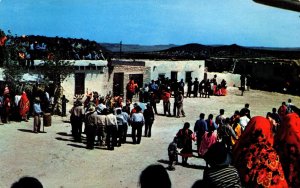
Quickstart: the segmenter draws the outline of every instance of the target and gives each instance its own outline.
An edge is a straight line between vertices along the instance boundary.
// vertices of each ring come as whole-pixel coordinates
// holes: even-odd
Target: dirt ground
[[[249,102],[252,116],[262,115],[263,116],[274,107],[278,108],[282,101],[287,101],[290,97],[295,105],[300,106],[300,97],[268,92],[253,90],[245,92],[244,96],[240,96],[240,91],[236,88],[228,88],[228,95],[223,97],[199,98],[185,98],[184,107],[186,114],[186,118],[180,118],[168,117],[157,115],[153,127],[151,139],[143,137],[140,145],[132,145],[130,136],[127,139],[128,143],[116,148],[113,152],[97,146],[94,150],[89,150],[85,149],[85,144],[72,142],[71,131],[70,124],[65,122],[68,118],[62,118],[58,116],[52,116],[52,126],[44,128],[45,133],[36,134],[32,132],[33,119],[31,118],[29,122],[13,122],[0,126],[0,165],[1,169],[0,176],[0,188],[8,187],[22,176],[32,176],[38,178],[46,188],[83,188],[87,187],[120,188],[133,188],[138,187],[138,181],[140,173],[148,165],[157,163],[167,167],[168,158],[167,153],[167,149],[168,145],[172,140],[178,129],[182,128],[184,122],[191,122],[191,130],[200,113],[203,112],[207,115],[211,113],[216,116],[220,108],[225,108],[225,116],[231,116],[235,110],[240,110],[245,104]],[[168,171],[171,179],[173,188],[187,188],[192,186],[194,182],[202,178],[203,169],[205,165],[204,159],[194,157],[189,159],[189,167],[184,167],[178,164],[175,171]],[[162,102],[158,106],[158,112],[162,114]],[[129,127],[128,134],[132,131]],[[196,150],[196,144],[192,145]]]

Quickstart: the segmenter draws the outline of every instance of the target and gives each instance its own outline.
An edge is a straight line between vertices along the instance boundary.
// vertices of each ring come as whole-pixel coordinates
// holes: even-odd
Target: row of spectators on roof
[[[7,35],[5,41],[5,47],[12,47],[16,50],[16,54],[12,55],[11,57],[16,60],[20,61],[25,60],[32,61],[36,59],[48,59],[50,54],[59,52],[61,59],[72,60],[100,60],[105,59],[101,46],[94,41],[89,41],[89,40],[65,38],[36,36],[17,36]]]

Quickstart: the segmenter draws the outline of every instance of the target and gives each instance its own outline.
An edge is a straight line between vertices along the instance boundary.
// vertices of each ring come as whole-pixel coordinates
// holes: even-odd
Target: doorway
[[[174,71],[171,71],[171,80],[174,81],[178,81],[177,78],[178,72]]]
[[[186,71],[185,80],[186,83],[191,80],[192,80],[192,71]]]
[[[75,73],[75,95],[80,95],[84,94],[85,90],[84,92],[85,84],[85,73]]]
[[[139,84],[138,85],[138,88],[142,88],[143,86],[143,74],[129,74],[129,79],[133,79],[135,83]]]
[[[124,90],[123,92],[124,84],[124,73],[114,73],[113,82],[113,96],[117,96],[124,95]]]

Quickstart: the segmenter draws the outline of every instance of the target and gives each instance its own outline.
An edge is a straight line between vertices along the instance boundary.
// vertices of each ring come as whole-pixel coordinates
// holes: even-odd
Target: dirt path
[[[31,132],[33,121],[19,123],[15,122],[0,126],[0,165],[1,169],[0,176],[0,187],[9,187],[13,182],[26,175],[33,176],[39,179],[46,188],[81,188],[85,187],[122,188],[134,188],[138,186],[138,179],[141,171],[147,166],[154,163],[158,163],[167,166],[168,161],[167,150],[168,145],[177,131],[182,127],[184,122],[191,122],[191,130],[200,112],[204,112],[206,116],[211,113],[216,116],[220,108],[225,108],[225,116],[231,116],[235,110],[240,110],[246,102],[250,104],[251,112],[251,116],[260,115],[264,115],[274,107],[278,108],[282,101],[287,101],[288,97],[292,99],[295,105],[300,106],[300,97],[253,90],[247,93],[242,97],[236,88],[229,88],[229,95],[224,97],[211,97],[210,99],[198,98],[186,98],[184,104],[184,109],[187,116],[184,118],[177,118],[161,116],[157,116],[153,128],[153,136],[150,138],[143,137],[140,145],[125,144],[121,147],[117,148],[113,151],[109,151],[104,148],[97,148],[93,150],[86,150],[85,145],[72,142],[72,138],[70,135],[70,124],[62,122],[68,118],[63,118],[56,116],[52,117],[52,127],[45,127],[45,133],[35,134]],[[172,182],[173,188],[184,188],[191,187],[195,181],[202,178],[203,167],[205,166],[204,160],[197,158],[192,158],[188,160],[190,167],[176,166],[176,171],[168,171]],[[162,113],[162,104],[158,104],[158,111]],[[131,143],[131,137],[126,139]],[[192,146],[196,149],[196,144]]]

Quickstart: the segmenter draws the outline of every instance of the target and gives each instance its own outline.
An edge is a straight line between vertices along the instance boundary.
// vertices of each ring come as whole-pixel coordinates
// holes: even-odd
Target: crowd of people
[[[178,156],[182,157],[182,166],[188,166],[188,159],[193,156],[193,142],[197,143],[197,155],[206,160],[206,166],[204,171],[203,180],[195,183],[207,187],[283,187],[300,187],[298,168],[300,170],[299,155],[300,144],[299,139],[299,118],[300,110],[292,104],[292,100],[288,98],[287,102],[282,102],[278,108],[274,107],[264,116],[251,117],[250,105],[246,104],[242,109],[234,111],[231,116],[225,118],[225,110],[221,108],[216,118],[211,113],[205,118],[206,114],[202,111],[192,130],[189,122],[185,122],[182,129],[180,129],[168,147],[169,165],[167,169],[175,171],[175,166],[178,162]],[[151,131],[157,111],[153,103],[157,104],[157,98],[150,99],[152,95],[159,93],[163,102],[164,115],[170,115],[170,99],[173,95],[177,103],[175,116],[184,116],[183,104],[179,105],[184,99],[183,92],[179,86],[177,92],[162,83],[158,84],[153,81],[149,85],[149,100],[144,107],[142,103],[134,103],[131,110],[132,100],[128,99],[123,106],[123,96],[110,96],[100,97],[97,92],[88,93],[84,101],[82,96],[76,96],[72,109],[69,111],[73,137],[75,142],[82,142],[82,133],[86,133],[86,149],[93,149],[97,145],[112,150],[116,147],[120,147],[123,143],[128,143],[127,138],[128,126],[132,126],[131,139],[133,144],[141,144],[143,132],[145,137],[151,137]],[[20,121],[27,121],[31,115],[34,119],[34,132],[40,132],[41,124],[41,115],[46,111],[51,101],[47,92],[29,92],[30,98],[24,90],[21,95],[15,94],[6,85],[3,94],[0,98],[2,122],[9,123],[13,111],[17,115]],[[66,105],[69,101],[64,95],[61,99],[62,107],[62,116],[66,116]]]
[[[156,114],[158,114],[156,105],[162,101],[163,105],[163,114],[165,115],[178,117],[178,118],[182,116],[185,117],[185,113],[183,108],[183,104],[184,98],[191,97],[198,97],[198,93],[200,97],[208,98],[212,95],[217,96],[223,96],[227,95],[227,90],[226,81],[223,79],[218,85],[217,80],[217,74],[211,79],[203,79],[200,83],[196,77],[194,81],[192,81],[192,77],[186,84],[182,78],[179,82],[176,80],[171,80],[167,77],[168,78],[159,78],[155,81],[151,79],[151,83],[146,84],[141,89],[136,82],[131,78],[126,87],[126,97],[128,102],[132,102],[132,100],[135,95],[139,95],[139,101],[145,103],[149,102]],[[171,105],[170,98],[174,96],[173,110],[171,114]],[[187,87],[184,85],[187,84]]]
[[[183,128],[178,131],[168,148],[169,162],[168,170],[175,170],[175,165],[178,164],[178,156],[182,157],[182,166],[188,166],[188,158],[193,157],[193,142],[197,142],[197,154],[200,158],[204,158],[206,162],[203,179],[195,184],[200,184],[205,187],[239,187],[243,186],[248,187],[296,187],[300,185],[297,178],[299,166],[299,151],[300,146],[297,140],[297,123],[299,123],[299,109],[293,105],[290,98],[287,103],[283,102],[279,108],[274,108],[263,117],[259,116],[251,117],[250,105],[246,104],[242,109],[236,111],[229,117],[225,117],[225,109],[220,109],[219,115],[215,117],[210,113],[206,119],[204,113],[200,113],[199,119],[195,123],[193,131],[190,128],[190,122],[184,123]],[[144,126],[145,124],[144,137],[151,137],[151,128],[155,118],[155,111],[150,102],[146,103],[146,107],[134,102],[133,109],[130,109],[130,100],[127,101],[125,106],[122,105],[123,98],[119,96],[102,98],[95,93],[89,95],[83,103],[81,98],[77,99],[71,111],[71,115],[72,133],[76,141],[81,142],[81,135],[82,123],[85,122],[85,130],[87,142],[87,149],[93,149],[96,144],[106,147],[110,150],[126,142],[127,132],[128,126],[132,126],[132,144],[140,144]],[[291,130],[296,131],[294,135],[286,134]],[[170,92],[168,97],[172,97]],[[167,114],[170,112],[163,110]]]
[[[43,114],[49,112],[50,114],[51,99],[48,92],[39,88],[38,86],[34,85],[31,87],[27,87],[21,84],[20,87],[15,87],[17,88],[12,89],[7,85],[4,86],[3,93],[0,94],[0,124],[8,124],[12,121],[16,121],[19,122],[23,121],[28,122],[29,118],[34,117],[34,129],[33,131],[37,133],[40,132],[41,123],[40,122],[40,118]]]
[[[168,170],[175,170],[174,165],[178,164],[178,155],[182,156],[182,165],[186,167],[188,158],[193,156],[192,142],[197,140],[197,155],[206,160],[206,166],[204,172],[203,179],[195,184],[195,187],[235,187],[300,187],[299,174],[300,164],[299,159],[300,155],[299,151],[300,147],[299,139],[300,137],[299,133],[300,111],[297,107],[293,105],[290,98],[287,103],[283,102],[279,108],[273,108],[272,112],[268,112],[265,117],[259,116],[251,117],[249,104],[245,104],[245,107],[240,110],[236,110],[231,117],[224,117],[224,109],[220,109],[220,113],[213,121],[213,116],[211,113],[205,120],[205,114],[201,112],[199,120],[195,121],[194,132],[190,129],[190,123],[186,122],[183,127],[177,133],[175,137],[168,147],[169,163]]]
[[[206,166],[203,175],[203,179],[196,182],[193,187],[300,187],[298,168],[300,170],[299,155],[299,118],[300,110],[292,104],[292,100],[288,99],[277,108],[275,107],[268,112],[265,117],[259,116],[251,117],[250,105],[246,104],[242,109],[236,111],[229,117],[225,117],[225,110],[221,109],[216,118],[211,113],[205,118],[206,114],[202,111],[192,130],[189,122],[185,122],[182,129],[180,129],[168,147],[169,163],[168,170],[175,170],[175,166],[178,162],[178,156],[182,157],[181,165],[188,166],[188,158],[193,157],[193,142],[197,143],[197,155],[206,161]],[[96,91],[87,95],[83,101],[83,96],[77,96],[70,112],[70,117],[72,128],[72,135],[75,142],[82,142],[82,133],[86,133],[86,149],[92,149],[96,146],[105,147],[109,150],[114,150],[114,147],[119,147],[127,141],[128,126],[132,127],[131,137],[133,144],[140,144],[144,132],[144,137],[151,137],[151,129],[155,119],[155,111],[150,101],[143,106],[134,102],[132,110],[129,99],[124,106],[122,96],[113,97],[109,95],[101,98]],[[40,99],[36,96],[33,105],[34,131],[38,132],[40,128],[40,116],[43,112]],[[27,122],[30,106],[30,102],[24,91],[19,101],[20,117]],[[143,177],[147,172],[146,168],[142,173],[140,179],[141,187],[145,186]],[[10,94],[8,87],[4,88],[4,94]],[[64,95],[62,101],[68,102]],[[148,167],[162,168],[156,165]],[[171,181],[165,182],[171,186]]]
[[[70,112],[71,114],[70,119],[72,127],[72,134],[75,142],[81,142],[83,123],[85,128],[84,131],[87,139],[86,146],[87,149],[94,149],[95,144],[95,140],[97,137],[96,144],[102,147],[106,147],[110,150],[114,150],[114,147],[119,147],[126,142],[128,126],[132,127],[131,135],[133,144],[140,144],[142,137],[142,129],[145,125],[144,134],[145,137],[151,137],[151,131],[155,118],[153,109],[148,102],[145,107],[134,103],[132,109],[129,101],[123,106],[123,98],[120,96],[113,97],[109,95],[105,97],[100,97],[97,92],[92,92],[86,96],[85,100],[83,102],[81,97],[76,98],[74,104]]]
[[[34,60],[39,59],[51,59],[54,52],[60,52],[61,59],[72,60],[101,60],[105,59],[104,54],[101,46],[94,41],[85,40],[81,39],[70,39],[56,37],[54,38],[39,36],[14,36],[9,33],[3,40],[3,44],[7,47],[11,47],[16,50],[16,54],[12,54],[11,58],[18,61],[21,66],[34,67]]]

